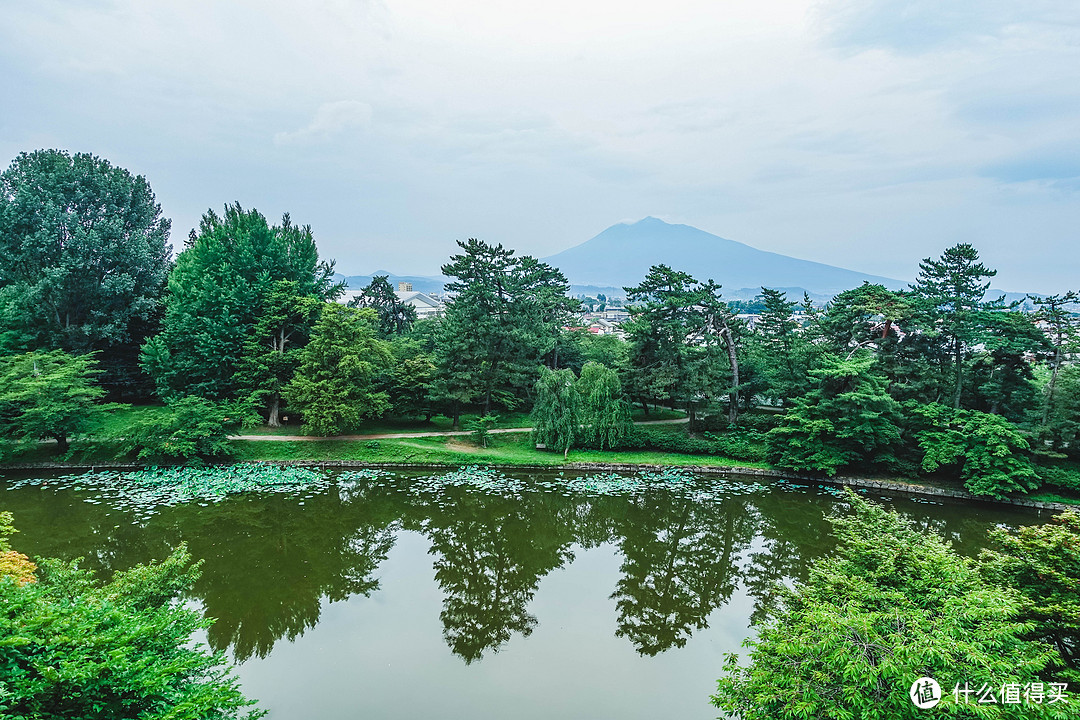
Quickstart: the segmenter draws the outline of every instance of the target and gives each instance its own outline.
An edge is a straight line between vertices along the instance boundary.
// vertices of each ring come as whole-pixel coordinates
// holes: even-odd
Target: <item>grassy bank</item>
[[[569,462],[586,462],[639,464],[731,466],[754,468],[768,468],[767,464],[741,461],[725,457],[643,451],[616,451],[572,450],[565,461],[561,453],[536,449],[527,432],[494,435],[486,448],[475,446],[469,438],[447,437],[392,439],[353,442],[329,440],[325,441],[234,442],[234,458],[241,461],[257,461],[316,460],[391,463],[483,464],[541,466],[557,466]]]

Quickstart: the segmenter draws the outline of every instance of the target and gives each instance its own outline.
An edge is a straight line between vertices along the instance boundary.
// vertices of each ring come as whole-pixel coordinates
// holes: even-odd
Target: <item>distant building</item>
[[[404,281],[399,281],[397,290],[398,294],[409,292],[413,292],[413,283]]]
[[[417,315],[417,319],[431,318],[442,314],[446,305],[439,299],[427,294],[410,290],[403,290],[401,286],[412,287],[411,283],[401,282],[395,294],[400,301],[415,308]],[[362,295],[362,290],[346,290],[337,301],[342,304],[347,304],[356,298]]]
[[[445,303],[436,298],[424,293],[411,291],[412,283],[399,283],[399,289],[396,295],[400,301],[415,308],[418,319],[422,319],[434,317],[441,315],[445,308]],[[402,285],[406,285],[411,289],[407,291],[400,290]]]

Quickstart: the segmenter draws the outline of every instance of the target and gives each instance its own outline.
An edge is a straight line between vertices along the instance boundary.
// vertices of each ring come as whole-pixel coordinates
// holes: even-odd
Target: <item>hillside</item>
[[[689,273],[699,280],[713,279],[724,286],[728,297],[742,295],[742,289],[756,293],[760,286],[805,290],[814,295],[829,296],[867,281],[898,289],[904,286],[903,282],[765,251],[685,225],[667,223],[652,216],[634,223],[614,225],[587,241],[542,260],[561,269],[573,285],[630,286],[639,283],[653,264],[663,264]]]

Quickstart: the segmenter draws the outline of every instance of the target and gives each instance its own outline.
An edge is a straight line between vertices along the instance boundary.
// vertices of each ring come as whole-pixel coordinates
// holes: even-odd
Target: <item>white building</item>
[[[422,319],[434,317],[441,315],[445,308],[445,303],[430,295],[415,291],[400,289],[402,285],[412,286],[406,283],[399,283],[399,289],[395,293],[400,301],[415,308],[418,319]],[[337,301],[342,304],[347,304],[362,294],[362,290],[346,290]]]

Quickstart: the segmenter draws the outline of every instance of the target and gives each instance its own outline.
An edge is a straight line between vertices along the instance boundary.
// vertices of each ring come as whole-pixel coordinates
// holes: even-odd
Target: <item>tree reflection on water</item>
[[[540,580],[574,560],[576,550],[608,546],[622,555],[615,588],[600,588],[614,600],[614,617],[597,618],[644,657],[684,646],[738,592],[753,600],[752,623],[760,622],[776,604],[778,586],[805,578],[811,564],[830,550],[833,540],[824,515],[841,501],[822,493],[769,492],[750,486],[705,499],[659,490],[632,497],[585,495],[544,488],[503,494],[453,486],[421,494],[407,475],[375,482],[343,483],[304,499],[280,495],[236,496],[207,507],[194,503],[161,509],[143,521],[104,502],[85,503],[76,491],[42,492],[32,486],[0,492],[4,507],[13,511],[20,529],[18,550],[34,556],[83,557],[83,565],[105,575],[166,554],[182,540],[204,565],[193,595],[215,621],[207,635],[213,649],[228,649],[237,660],[267,656],[281,638],[293,641],[318,624],[326,604],[378,593],[380,570],[401,531],[415,531],[426,539],[443,605],[439,615],[447,648],[469,665],[501,649],[516,636],[529,636],[541,623],[530,611]],[[943,507],[900,501],[901,511],[955,540],[962,552],[977,552],[988,528],[1000,522],[1017,523],[1017,516],[981,508]],[[421,563],[409,571],[427,571]]]

